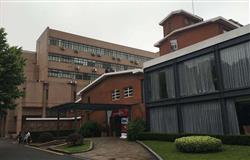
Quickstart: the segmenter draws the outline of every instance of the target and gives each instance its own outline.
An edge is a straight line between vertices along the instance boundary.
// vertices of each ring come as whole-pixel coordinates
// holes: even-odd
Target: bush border
[[[178,138],[190,136],[209,136],[220,139],[221,140],[223,144],[234,145],[245,145],[250,146],[250,136],[246,135],[219,135],[201,134],[177,134],[161,133],[143,132],[138,135],[138,140],[153,140],[164,141],[173,142]]]

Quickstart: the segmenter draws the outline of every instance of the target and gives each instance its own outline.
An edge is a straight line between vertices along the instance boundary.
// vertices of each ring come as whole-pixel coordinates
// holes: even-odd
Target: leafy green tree
[[[25,80],[24,71],[25,60],[22,56],[22,51],[21,47],[11,46],[8,45],[6,37],[7,35],[3,28],[0,28],[0,110],[6,108],[10,109],[14,109],[16,105],[15,100],[20,97],[23,96],[23,93],[18,86],[22,84]]]

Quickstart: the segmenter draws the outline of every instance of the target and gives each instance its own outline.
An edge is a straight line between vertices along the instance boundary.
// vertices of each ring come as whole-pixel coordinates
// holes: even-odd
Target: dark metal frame
[[[127,109],[128,111],[128,119],[131,120],[131,107],[130,105],[118,104],[99,104],[81,103],[76,103],[70,102],[72,103],[67,103],[58,105],[51,108],[50,107],[50,111],[56,111],[57,113],[57,135],[59,138],[59,133],[60,129],[59,125],[60,117],[60,113],[72,110],[74,111],[75,127],[76,129],[77,125],[77,113],[76,115],[77,110],[86,110],[103,111],[114,110],[123,109]],[[106,117],[106,126],[107,124],[107,115]],[[108,135],[108,130],[107,133]]]
[[[250,40],[250,33],[244,35],[225,42],[220,43],[203,49],[171,60],[158,64],[148,68],[144,69],[145,97],[146,111],[147,115],[147,128],[150,129],[149,118],[150,114],[148,113],[150,108],[155,107],[160,107],[170,105],[177,105],[178,122],[179,132],[183,132],[182,117],[180,110],[180,105],[183,104],[208,101],[214,100],[218,100],[221,104],[221,112],[223,123],[223,130],[224,134],[228,134],[229,130],[228,123],[227,110],[225,102],[226,99],[236,97],[250,95],[250,86],[242,88],[234,89],[225,89],[223,81],[221,64],[220,57],[220,50],[229,47],[246,42]],[[180,89],[178,69],[178,64],[184,61],[208,54],[214,54],[215,60],[215,70],[216,68],[219,84],[219,90],[215,92],[197,95],[187,96],[186,97],[180,96]],[[156,71],[159,71],[169,66],[173,66],[174,73],[175,87],[174,85],[176,97],[174,98],[167,98],[151,102],[149,98],[149,74]]]

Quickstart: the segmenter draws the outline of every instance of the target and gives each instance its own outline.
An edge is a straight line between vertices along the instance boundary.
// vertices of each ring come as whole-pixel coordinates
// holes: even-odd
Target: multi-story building
[[[162,56],[144,63],[144,75],[146,102],[147,121],[149,125],[150,131],[154,132],[177,133],[212,134],[229,134],[234,135],[250,133],[250,66],[250,25],[248,25],[222,34],[168,54]]]
[[[155,47],[159,47],[160,51],[160,55],[164,55],[177,50],[199,42],[218,35],[231,30],[238,28],[242,25],[232,20],[227,20],[224,18],[219,16],[214,18],[203,21],[203,18],[183,10],[177,10],[172,12],[159,23],[163,28],[163,33],[164,37],[155,44]]]
[[[16,133],[20,131],[22,127],[22,123],[25,117],[46,117],[48,114],[46,110],[49,107],[68,102],[74,102],[76,99],[76,93],[85,86],[105,72],[118,71],[142,67],[142,63],[158,56],[159,54],[133,48],[111,43],[85,37],[47,28],[37,40],[36,52],[24,51],[24,57],[27,59],[25,68],[26,82],[21,87],[25,92],[25,96],[17,101],[18,105],[15,110],[9,110],[8,112],[5,133]]]

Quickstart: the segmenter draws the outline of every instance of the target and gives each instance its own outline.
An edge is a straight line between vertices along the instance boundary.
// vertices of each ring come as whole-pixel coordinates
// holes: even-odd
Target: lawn
[[[83,152],[88,150],[90,146],[90,142],[89,140],[85,140],[83,145],[75,146],[71,146],[65,145],[56,147],[55,149],[63,151],[67,153],[72,153],[70,154],[74,153],[78,153]]]
[[[223,145],[223,150],[222,152],[212,153],[201,154],[195,153],[194,154],[188,153],[182,153],[177,151],[175,147],[174,143],[170,142],[156,141],[142,141],[165,160],[250,160],[250,146],[227,145]]]

